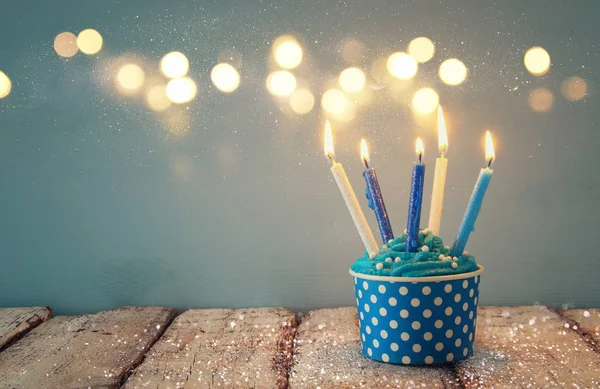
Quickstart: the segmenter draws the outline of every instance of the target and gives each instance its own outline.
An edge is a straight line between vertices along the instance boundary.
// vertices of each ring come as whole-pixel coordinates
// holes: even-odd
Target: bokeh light
[[[561,92],[565,98],[571,101],[577,101],[581,100],[586,97],[587,93],[587,84],[585,80],[580,77],[577,76],[566,79],[561,85]]]
[[[100,33],[93,29],[87,29],[80,32],[77,38],[77,45],[80,51],[88,55],[93,55],[99,52],[103,45],[103,39]]]
[[[346,63],[355,64],[361,63],[362,61],[365,49],[364,45],[360,41],[353,39],[348,39],[343,42],[341,47],[340,54],[343,59]]]
[[[281,67],[285,69],[293,69],[300,65],[303,58],[303,50],[298,41],[293,36],[285,35],[276,39],[273,45],[273,55],[276,63]]]
[[[528,49],[524,56],[524,62],[525,66],[530,73],[534,75],[539,76],[546,74],[549,70],[551,64],[551,60],[549,55],[547,51],[542,47],[536,46]]]
[[[117,74],[117,81],[119,90],[125,94],[129,94],[137,92],[143,85],[145,80],[145,74],[143,69],[138,65],[133,63],[129,63],[122,66],[119,70]]]
[[[296,89],[290,96],[290,101],[289,101],[291,109],[297,114],[305,114],[309,112],[313,109],[315,101],[314,97],[311,91],[307,89]]]
[[[189,62],[187,58],[184,54],[180,52],[175,51],[167,54],[161,59],[160,66],[161,71],[166,77],[171,78],[178,78],[182,77],[186,75],[189,69]]]
[[[188,77],[183,77],[170,80],[167,85],[166,92],[167,96],[173,103],[180,104],[186,103],[192,100],[196,95],[197,91],[197,87],[195,81]]]
[[[532,90],[528,98],[528,103],[531,109],[536,112],[547,112],[551,110],[553,103],[554,98],[552,92],[545,88],[539,88]]]
[[[171,105],[171,101],[167,95],[167,86],[162,84],[152,86],[147,92],[146,99],[149,108],[154,111],[161,112],[167,110]]]
[[[210,77],[212,81],[216,88],[223,92],[228,93],[235,91],[238,87],[240,83],[240,76],[238,72],[231,64],[225,63],[220,63],[213,67]]]
[[[347,92],[354,93],[359,92],[365,86],[366,78],[364,73],[361,69],[353,67],[354,68],[348,68],[344,70],[340,73],[339,79],[339,83],[342,89]]]
[[[349,121],[353,119],[355,114],[356,109],[353,103],[341,90],[333,88],[326,91],[321,98],[321,104],[324,110],[332,115],[336,119],[340,121]]]
[[[73,57],[78,51],[77,37],[73,33],[69,32],[62,32],[55,37],[54,42],[54,48],[57,54],[62,57],[67,58]]]
[[[436,110],[439,103],[439,97],[436,91],[430,88],[422,88],[417,91],[414,95],[412,99],[412,107],[415,112],[421,114],[427,114],[432,112]]]
[[[430,60],[434,56],[435,52],[435,46],[433,42],[429,38],[425,37],[418,37],[411,41],[408,47],[408,54],[418,62],[420,63],[424,63]]]
[[[295,76],[291,72],[287,71],[274,71],[268,75],[266,82],[267,89],[272,95],[279,96],[289,96],[296,88],[297,82]]]
[[[10,79],[4,72],[0,71],[0,99],[3,98],[7,97],[10,93],[12,88],[12,83]]]
[[[457,59],[453,58],[444,61],[440,66],[439,71],[439,75],[441,79],[445,84],[453,86],[459,85],[464,82],[467,76],[467,69],[463,62]]]
[[[390,73],[396,77],[405,80],[409,79],[415,76],[418,68],[418,65],[414,58],[407,54],[402,52],[398,52],[393,54],[388,58],[387,63],[387,68]]]

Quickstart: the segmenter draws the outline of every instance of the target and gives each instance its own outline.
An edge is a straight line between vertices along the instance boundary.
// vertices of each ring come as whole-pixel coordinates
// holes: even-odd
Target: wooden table
[[[359,388],[600,388],[600,309],[555,312],[543,306],[481,307],[478,312],[475,354],[471,359],[438,367],[415,367],[384,364],[368,360],[361,355],[355,307],[314,310],[299,320],[286,308],[271,308],[190,310],[178,316],[174,309],[159,307],[125,307],[92,315],[52,317],[52,311],[46,307],[0,309],[0,388],[61,388],[150,388],[157,389],[180,388]]]

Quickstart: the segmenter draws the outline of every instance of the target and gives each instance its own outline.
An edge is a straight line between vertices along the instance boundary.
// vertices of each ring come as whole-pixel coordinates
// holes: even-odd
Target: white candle
[[[331,171],[338,186],[354,222],[357,230],[370,257],[374,257],[378,251],[378,246],[361,208],[357,198],[349,181],[342,165],[334,160],[333,155],[334,155],[332,134],[329,122],[327,120],[325,131],[325,154],[332,162]]]
[[[438,105],[438,139],[441,156],[436,159],[431,204],[429,219],[429,227],[434,235],[440,235],[441,217],[442,217],[444,196],[448,161],[445,155],[448,145],[446,126],[443,114],[442,107]]]

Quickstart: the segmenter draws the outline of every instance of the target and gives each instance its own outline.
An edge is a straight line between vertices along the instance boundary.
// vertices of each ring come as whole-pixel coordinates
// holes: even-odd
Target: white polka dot
[[[371,295],[370,298],[370,300],[372,303],[376,303],[377,301],[377,297],[375,295]]]
[[[453,353],[448,353],[446,357],[446,360],[449,361],[453,361],[454,357]]]
[[[436,320],[434,324],[436,328],[440,329],[441,328],[443,327],[443,321],[439,320]]]
[[[405,287],[403,286],[399,288],[399,291],[401,295],[406,295],[408,293],[408,289]]]
[[[356,300],[357,308],[360,304],[358,298]]]
[[[359,288],[358,293],[359,298],[362,298],[362,289],[361,291]]]
[[[453,335],[453,331],[450,329],[446,331],[445,335],[447,338],[451,338]]]
[[[414,352],[418,353],[419,352],[420,352],[422,348],[421,347],[419,344],[414,344],[412,348]]]
[[[425,309],[422,314],[426,318],[430,318],[432,315],[432,311],[428,309]]]
[[[472,310],[471,312],[470,310],[469,315],[469,319],[473,319],[473,315],[474,315]]]
[[[364,311],[368,312],[370,311],[370,307],[366,302],[364,305]]]
[[[431,292],[431,288],[428,286],[426,286],[422,288],[422,294],[425,295],[429,295]]]
[[[378,285],[378,291],[382,294],[384,294],[386,291],[386,287],[384,285],[380,285],[379,287]]]
[[[396,329],[398,326],[398,322],[395,320],[391,320],[389,323],[389,324],[392,329]]]
[[[362,335],[362,340],[363,342],[366,341],[366,337],[364,333]]]
[[[407,332],[403,332],[401,335],[401,339],[404,341],[408,341],[410,337],[408,333]]]
[[[472,297],[474,296],[474,289],[471,289],[469,292],[469,296]]]
[[[406,356],[405,355],[402,359],[402,363],[405,364],[410,364],[411,360],[410,357]]]
[[[463,341],[459,338],[457,338],[455,342],[455,346],[458,347],[460,347],[462,342]]]
[[[468,287],[468,281],[466,280],[464,280],[462,285],[463,287],[463,289],[467,289]]]
[[[457,302],[461,301],[461,295],[457,293],[454,297],[455,302]]]
[[[463,351],[463,355],[466,356],[467,356],[468,352],[468,348],[466,346]]]
[[[421,325],[419,321],[413,321],[412,326],[413,329],[417,330],[421,328]]]
[[[478,298],[476,296],[474,300],[474,305],[477,305]]]
[[[383,307],[379,309],[379,312],[382,317],[386,316],[387,315],[387,311],[385,307],[384,309]]]
[[[475,279],[475,280],[476,285],[479,281],[479,276],[476,276]]]
[[[473,333],[470,333],[469,336],[469,341],[472,341],[473,339]]]
[[[365,329],[367,333],[367,334],[371,334],[371,330],[370,326],[367,325],[365,328]]]
[[[411,305],[414,307],[418,307],[420,304],[420,300],[417,298],[413,298],[411,301]]]
[[[433,357],[431,356],[427,356],[425,359],[425,363],[428,364],[432,364],[433,362]]]
[[[388,338],[388,334],[386,330],[381,330],[380,335],[382,339],[386,339]]]
[[[367,351],[369,356],[372,356],[373,353],[371,348],[368,348]]]
[[[368,290],[369,286],[367,282],[365,280],[363,283],[363,288],[364,290]]]
[[[455,324],[458,325],[461,323],[462,319],[460,316],[456,316],[455,320]]]
[[[376,326],[377,324],[378,326],[378,319],[375,317],[373,317],[371,321],[372,321],[372,324]]]
[[[376,339],[374,339],[373,342],[373,346],[376,348],[380,347],[379,346],[379,341]]]
[[[429,341],[433,338],[431,337],[433,337],[431,332],[426,332],[423,337],[424,337],[424,340]]]
[[[437,306],[440,306],[443,302],[442,298],[438,297],[437,296],[434,300],[434,304]]]
[[[468,310],[468,304],[466,301],[463,305],[463,311],[467,312],[466,311]]]
[[[435,348],[437,351],[441,351],[444,347],[444,344],[440,342],[438,342],[437,344],[436,342]]]
[[[384,362],[388,362],[389,361],[389,357],[388,355],[384,353],[383,355],[382,353],[382,359]]]
[[[360,315],[361,320],[364,320],[364,315],[362,311],[361,310]]]
[[[468,332],[468,326],[466,323],[463,327],[463,333],[467,334],[466,333]]]
[[[397,304],[397,299],[393,297],[391,297],[388,302],[390,306],[396,306]]]
[[[394,351],[395,352],[399,350],[399,345],[396,343],[391,343],[390,347],[392,351]]]
[[[358,278],[354,277],[354,282],[356,286],[357,283],[357,279]]]
[[[407,318],[409,316],[409,312],[406,310],[404,309],[400,311],[400,316],[403,318]]]
[[[447,293],[450,293],[452,290],[452,285],[448,284],[444,287],[444,291]]]
[[[452,307],[447,307],[445,310],[445,314],[448,316],[452,315],[453,311]]]

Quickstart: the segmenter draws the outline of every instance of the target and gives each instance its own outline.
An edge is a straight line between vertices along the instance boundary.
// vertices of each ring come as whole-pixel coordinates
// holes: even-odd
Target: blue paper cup
[[[472,355],[476,324],[480,274],[484,271],[481,265],[475,272],[444,276],[420,277],[394,277],[367,275],[349,271],[354,280],[363,355],[371,359],[392,364],[418,365],[437,364],[466,359]]]

